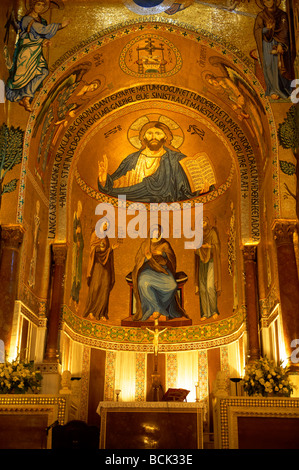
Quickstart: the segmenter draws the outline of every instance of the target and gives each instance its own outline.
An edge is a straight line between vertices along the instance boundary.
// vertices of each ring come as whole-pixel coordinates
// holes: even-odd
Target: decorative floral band
[[[152,349],[152,337],[146,329],[135,327],[134,328],[103,324],[98,322],[94,322],[80,317],[71,311],[68,306],[63,305],[63,328],[72,339],[87,345],[104,349],[118,350],[122,349],[143,352],[150,352]],[[236,340],[242,335],[244,328],[244,310],[242,307],[237,313],[227,318],[209,324],[184,327],[169,328],[160,336],[160,347],[162,352],[191,350],[196,349],[205,349],[224,345]]]

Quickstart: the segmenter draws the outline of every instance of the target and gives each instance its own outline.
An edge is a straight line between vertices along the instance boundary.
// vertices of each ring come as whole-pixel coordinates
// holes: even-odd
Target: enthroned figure
[[[170,244],[166,239],[162,238],[162,228],[159,224],[151,228],[147,239],[144,240],[139,249],[136,256],[134,268],[132,272],[133,290],[136,300],[136,312],[132,319],[146,321],[156,312],[163,316],[170,318],[168,319],[183,317],[189,318],[185,311],[180,305],[177,292],[177,283],[175,279],[176,267],[176,256]]]
[[[127,199],[132,201],[147,202],[171,202],[188,199],[210,191],[215,187],[206,182],[200,190],[192,191],[188,178],[181,163],[187,156],[172,147],[171,143],[173,139],[172,133],[168,126],[162,122],[150,121],[141,128],[139,135],[141,146],[140,150],[129,155],[121,162],[119,166],[112,175],[108,174],[108,160],[106,155],[103,155],[103,161],[99,161],[98,182],[98,187],[99,191],[114,197],[121,195],[126,195]]]

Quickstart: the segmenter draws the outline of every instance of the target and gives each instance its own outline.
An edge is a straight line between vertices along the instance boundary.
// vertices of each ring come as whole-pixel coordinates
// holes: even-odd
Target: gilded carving
[[[243,253],[244,261],[246,262],[251,261],[255,261],[256,259],[256,245],[245,245],[243,249]]]
[[[56,266],[64,266],[66,258],[67,252],[67,248],[66,244],[53,244],[52,247],[54,258],[54,262]]]
[[[296,224],[295,221],[278,221],[277,223],[276,221],[273,230],[274,238],[278,247],[279,246],[286,244],[293,244],[293,236],[295,232],[296,228]]]
[[[22,225],[16,224],[17,225],[11,224],[7,225],[2,225],[1,228],[1,239],[3,242],[5,247],[13,249],[18,250],[23,240],[24,232],[25,234],[25,229]]]

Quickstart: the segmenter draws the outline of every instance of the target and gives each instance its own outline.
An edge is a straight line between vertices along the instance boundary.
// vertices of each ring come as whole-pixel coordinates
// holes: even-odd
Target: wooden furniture
[[[100,448],[105,449],[203,449],[203,405],[199,403],[165,402],[100,402],[96,411],[101,416]]]

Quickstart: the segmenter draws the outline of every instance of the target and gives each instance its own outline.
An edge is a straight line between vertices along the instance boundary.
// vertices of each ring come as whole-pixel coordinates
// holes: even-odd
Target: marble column
[[[11,336],[12,331],[15,301],[17,296],[18,282],[18,274],[20,253],[20,249],[25,231],[22,225],[16,224],[1,225],[1,248],[0,271],[0,338],[4,341],[6,354],[10,349]]]
[[[58,347],[59,327],[62,302],[63,302],[64,284],[65,264],[66,260],[67,248],[66,244],[52,244],[52,256],[53,262],[51,276],[51,290],[50,307],[48,316],[46,346],[44,362],[50,362],[58,363]]]
[[[243,249],[244,268],[245,278],[245,291],[247,315],[248,348],[248,356],[249,354],[248,363],[252,362],[260,358],[260,349],[258,325],[259,325],[258,302],[258,287],[257,278],[256,255],[256,245],[246,245]]]
[[[292,350],[291,345],[292,340],[299,338],[299,283],[295,252],[293,240],[294,233],[296,229],[296,221],[279,221],[274,222],[273,230],[274,238],[276,243],[277,255],[277,265],[279,285],[282,320],[285,348],[291,371],[295,372],[299,372],[299,363],[291,363]]]

